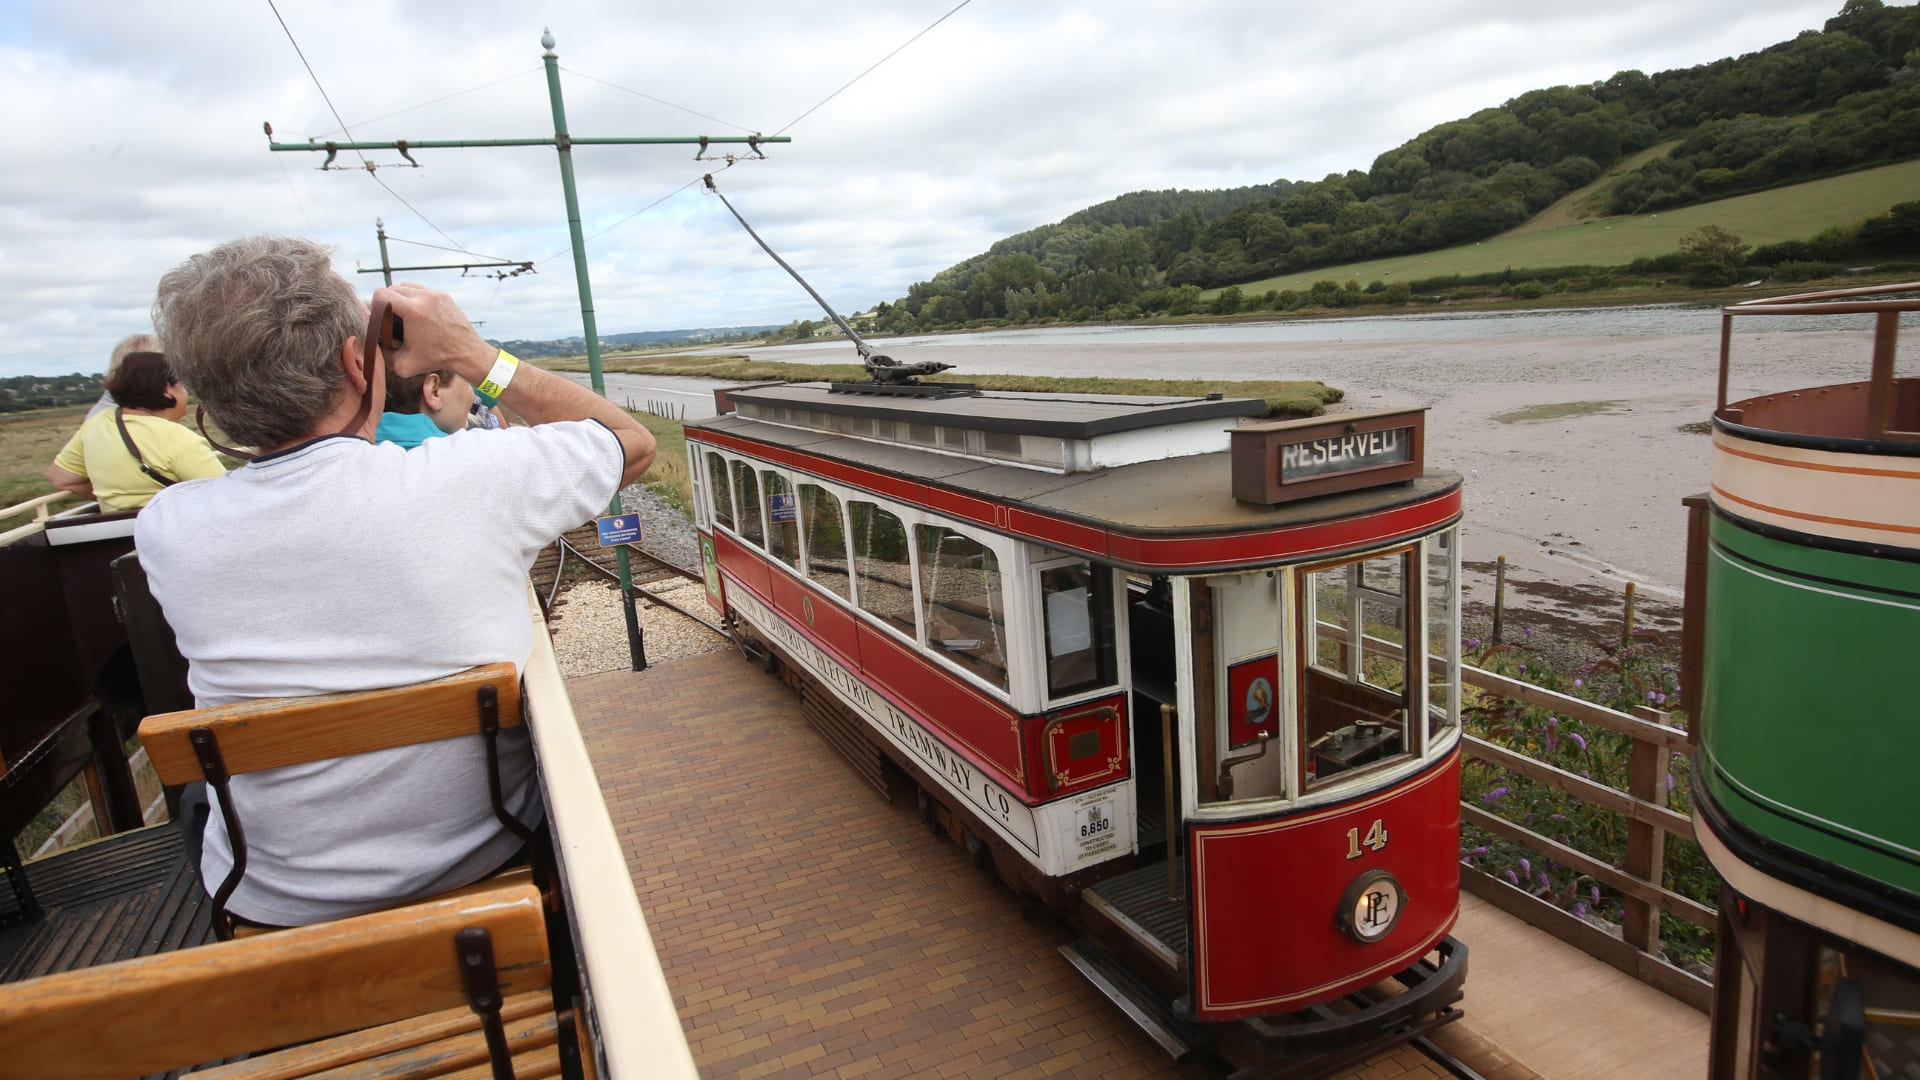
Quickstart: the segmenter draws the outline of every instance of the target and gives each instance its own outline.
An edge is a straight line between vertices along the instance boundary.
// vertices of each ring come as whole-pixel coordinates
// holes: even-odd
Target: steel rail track
[[[653,603],[701,624],[731,641],[735,636],[721,626],[674,603],[644,588],[636,575],[629,575],[634,578],[632,591]],[[629,549],[630,557],[636,556],[644,559],[664,572],[645,580],[659,580],[664,577],[676,576],[697,582],[704,582],[703,576],[630,544]],[[554,583],[547,596],[547,603],[549,607],[557,590],[565,564],[567,554],[571,554],[592,569],[617,581],[618,575],[594,562],[562,537],[559,541],[562,549],[561,558],[556,565]]]

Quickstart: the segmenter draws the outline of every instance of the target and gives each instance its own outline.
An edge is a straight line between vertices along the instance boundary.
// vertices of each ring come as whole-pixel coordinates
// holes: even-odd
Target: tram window
[[[847,504],[853,532],[852,538],[859,607],[912,637],[916,631],[910,557],[906,529],[898,517],[872,503],[852,500]]]
[[[1411,646],[1417,656],[1423,649],[1421,628],[1413,622],[1412,551],[1401,551],[1305,573],[1301,616],[1312,627],[1300,687],[1299,712],[1302,780],[1308,789],[1354,769],[1381,764],[1405,756],[1412,749],[1407,719],[1416,706],[1404,651]]]
[[[1039,571],[1045,641],[1049,697],[1057,698],[1113,684],[1117,681],[1111,577],[1110,569],[1084,561]]]
[[[716,524],[731,529],[736,528],[726,460],[717,453],[707,452],[704,456],[709,469],[710,489],[714,520]]]
[[[806,537],[806,574],[813,581],[844,599],[851,599],[852,594],[849,573],[848,548],[839,499],[830,492],[816,485],[802,483],[799,490],[801,525]]]
[[[767,500],[768,511],[766,524],[767,550],[777,559],[796,569],[799,565],[799,551],[797,513],[791,485],[782,473],[763,471],[761,475]]]
[[[937,525],[915,527],[920,557],[921,608],[927,624],[928,647],[1004,690],[1009,687],[1005,643],[1005,615],[1001,575],[994,552],[980,542]]]
[[[764,545],[761,506],[754,469],[745,462],[737,461],[733,463],[733,476],[738,496],[739,525],[736,531],[745,539],[759,545]]]
[[[1458,708],[1454,682],[1458,659],[1459,637],[1454,585],[1457,569],[1458,546],[1456,531],[1450,530],[1429,539],[1426,550],[1428,675],[1428,737],[1430,744],[1457,723]]]

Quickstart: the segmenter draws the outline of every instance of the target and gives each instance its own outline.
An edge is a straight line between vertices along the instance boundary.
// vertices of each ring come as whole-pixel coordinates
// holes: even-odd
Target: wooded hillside
[[[1602,213],[1641,214],[1791,184],[1863,167],[1920,157],[1920,6],[1887,7],[1879,0],[1850,0],[1824,27],[1755,53],[1650,76],[1630,69],[1597,84],[1541,89],[1429,130],[1378,157],[1369,170],[1227,190],[1134,192],[996,243],[988,251],[941,272],[875,312],[878,329],[905,332],[986,322],[1136,317],[1192,303],[1197,291],[1367,259],[1438,249],[1485,239],[1512,229],[1631,156],[1671,142],[1612,185]]]

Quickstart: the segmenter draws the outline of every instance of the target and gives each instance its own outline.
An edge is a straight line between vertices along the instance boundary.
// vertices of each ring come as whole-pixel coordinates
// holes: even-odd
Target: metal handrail
[[[1911,432],[1892,428],[1893,388],[1899,317],[1903,311],[1920,311],[1920,295],[1899,299],[1853,299],[1920,293],[1920,281],[1796,294],[1745,301],[1723,307],[1715,417],[1737,423],[1727,415],[1732,326],[1736,316],[1802,314],[1831,315],[1864,313],[1876,315],[1864,439],[1920,441],[1920,431]]]

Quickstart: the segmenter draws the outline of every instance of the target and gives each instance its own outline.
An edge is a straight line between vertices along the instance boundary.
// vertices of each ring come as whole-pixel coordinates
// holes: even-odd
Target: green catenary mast
[[[553,145],[558,153],[592,387],[605,397],[605,386],[571,154],[574,145],[685,145],[746,144],[756,155],[763,144],[791,142],[787,136],[579,137],[567,132],[554,38],[549,30],[542,33],[541,42],[555,130],[552,137],[461,140],[400,140],[380,142],[345,142],[309,140],[303,143],[272,142],[271,127],[267,127],[270,151],[325,151],[328,156],[322,167],[327,169],[340,150],[395,150],[412,162],[411,150]],[[634,671],[645,669],[644,645],[639,630],[628,552],[623,545],[615,550]],[[608,509],[615,515],[623,512],[622,498],[617,491]]]

